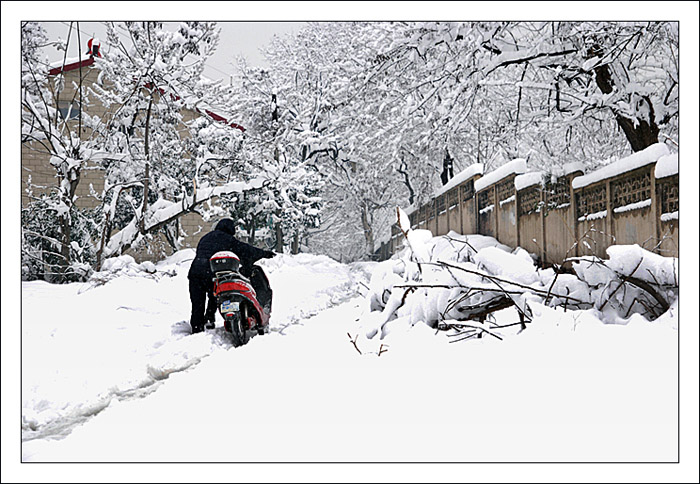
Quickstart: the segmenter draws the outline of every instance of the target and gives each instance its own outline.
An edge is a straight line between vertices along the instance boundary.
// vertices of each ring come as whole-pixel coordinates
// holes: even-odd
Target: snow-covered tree
[[[22,40],[21,114],[22,142],[26,149],[38,152],[47,157],[55,171],[56,185],[48,187],[39,187],[32,183],[31,175],[25,192],[29,200],[22,210],[23,229],[22,240],[23,277],[47,277],[52,280],[63,281],[84,277],[94,256],[89,235],[94,229],[91,222],[85,219],[90,215],[75,206],[76,192],[84,165],[100,151],[94,133],[100,129],[100,119],[82,114],[83,108],[89,104],[88,93],[83,81],[88,72],[81,70],[78,82],[68,87],[63,70],[49,80],[48,62],[41,49],[52,46],[64,51],[63,65],[66,64],[67,45],[60,41],[50,43],[43,28],[36,22],[23,22],[21,26]],[[77,119],[68,112],[62,112],[60,105],[65,100],[69,106],[80,106]]]
[[[108,159],[102,165],[106,173],[105,189],[102,198],[104,213],[99,251],[101,258],[115,255],[165,229],[167,238],[177,244],[177,219],[182,214],[196,209],[203,210],[202,203],[216,196],[239,192],[261,186],[262,180],[249,183],[257,173],[238,156],[242,134],[240,126],[212,118],[210,109],[217,108],[228,93],[220,82],[208,81],[202,77],[205,62],[218,45],[218,30],[212,22],[183,22],[174,31],[157,22],[127,22],[123,24],[108,23],[107,48],[98,64],[102,71],[99,84],[93,87],[107,107],[118,106],[110,116],[105,142],[112,152],[122,155]],[[132,43],[126,46],[118,32],[127,32]],[[120,230],[112,236],[113,229]]]
[[[321,194],[323,172],[319,167],[322,159],[337,155],[337,149],[333,135],[328,128],[328,96],[331,91],[323,72],[315,71],[302,50],[293,49],[281,39],[276,39],[267,50],[266,54],[272,67],[263,69],[250,67],[240,59],[241,82],[235,92],[231,109],[246,127],[242,151],[246,158],[257,161],[267,174],[270,181],[256,210],[256,217],[273,220],[277,252],[285,245],[291,245],[293,252],[299,249],[299,240],[304,238],[308,230],[318,226],[322,199]]]

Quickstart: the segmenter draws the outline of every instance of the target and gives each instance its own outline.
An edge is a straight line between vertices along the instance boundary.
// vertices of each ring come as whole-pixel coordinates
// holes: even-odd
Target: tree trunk
[[[75,180],[71,179],[73,175],[73,170],[69,170],[67,174],[69,185],[68,193],[64,193],[64,203],[68,208],[68,212],[67,212],[61,216],[61,256],[63,257],[63,261],[61,261],[62,271],[65,275],[67,273],[70,266],[71,232],[71,215],[70,210],[73,206],[73,201],[78,184],[80,180],[80,171],[75,171]]]
[[[255,215],[253,215],[249,223],[248,230],[248,243],[251,245],[255,245],[256,222],[256,218]]]
[[[641,96],[638,102],[645,103],[649,111],[649,120],[639,119],[633,120],[623,116],[616,114],[616,121],[625,134],[634,152],[640,151],[653,144],[658,143],[658,139],[659,129],[655,121],[655,116],[652,103],[648,96]],[[614,83],[609,66],[607,64],[595,67],[596,82],[600,90],[605,94],[609,94],[613,91]]]
[[[398,173],[402,174],[404,178],[404,183],[407,187],[409,191],[409,203],[412,205],[415,201],[415,193],[411,184],[407,169],[404,164],[402,159],[401,165],[397,168]]]
[[[298,232],[299,231],[295,232],[292,244],[292,254],[298,254],[299,252],[299,236]]]
[[[374,240],[372,227],[369,221],[368,207],[364,203],[361,209],[361,215],[363,230],[366,242],[367,252],[370,256],[374,254]]]
[[[145,156],[146,160],[143,187],[143,200],[141,214],[141,219],[139,223],[139,229],[142,234],[145,234],[145,216],[148,203],[150,172],[150,162],[149,139],[149,134],[151,111],[153,100],[153,92],[151,92],[147,113],[145,129]]]
[[[276,232],[276,240],[275,251],[279,253],[283,253],[283,235],[282,226],[281,222],[277,222],[275,226]]]
[[[70,263],[70,229],[71,225],[70,220],[70,214],[65,214],[61,220],[61,230],[62,234],[61,245],[61,254],[63,258],[61,262],[61,270],[66,276]]]

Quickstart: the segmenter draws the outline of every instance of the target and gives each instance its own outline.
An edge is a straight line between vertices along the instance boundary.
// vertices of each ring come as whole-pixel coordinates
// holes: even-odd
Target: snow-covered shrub
[[[62,253],[64,237],[60,219],[53,208],[57,200],[54,192],[47,194],[41,194],[21,209],[22,231],[21,259],[22,263],[22,280],[33,280],[40,279],[54,283],[84,281],[92,274],[92,265],[95,260],[95,248],[92,242],[97,233],[95,226],[96,210],[71,207],[70,214],[72,222],[69,234],[70,239],[66,245],[68,252],[68,261]]]

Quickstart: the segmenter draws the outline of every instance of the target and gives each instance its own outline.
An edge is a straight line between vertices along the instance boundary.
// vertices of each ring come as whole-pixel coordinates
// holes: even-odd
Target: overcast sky
[[[259,53],[259,49],[268,43],[274,35],[284,36],[296,32],[304,26],[304,22],[233,22],[229,21],[216,24],[221,30],[219,45],[214,55],[208,61],[203,75],[212,79],[223,79],[228,81],[231,76],[235,76],[236,68],[232,65],[237,55],[246,57],[250,65],[267,66],[263,56]],[[106,37],[106,30],[103,24],[99,22],[79,22],[83,54],[87,51],[87,42],[93,35],[103,41]],[[65,41],[68,37],[71,22],[54,21],[50,22],[41,22],[51,41],[60,38]],[[78,57],[76,23],[73,23],[73,29],[70,35],[68,57]],[[63,60],[63,54],[53,49],[46,52],[50,62]]]

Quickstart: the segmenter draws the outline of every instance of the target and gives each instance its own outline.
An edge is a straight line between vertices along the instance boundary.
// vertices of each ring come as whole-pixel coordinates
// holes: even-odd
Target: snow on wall
[[[578,218],[578,221],[588,221],[603,218],[607,216],[607,210],[603,210],[603,211],[598,212],[584,216]]]
[[[502,207],[504,205],[515,201],[515,195],[513,195],[501,201],[500,200],[499,205]]]
[[[495,206],[494,204],[491,204],[487,206],[480,210],[479,211],[480,214],[484,214],[493,210]]]
[[[625,212],[639,209],[651,206],[651,199],[647,199],[642,201],[615,208],[612,210],[616,213],[621,213]]]
[[[525,173],[515,177],[514,182],[516,190],[519,191],[529,187],[537,184],[544,185],[544,179],[545,175],[544,172],[538,171],[535,172]]]
[[[655,162],[664,156],[670,154],[666,145],[662,143],[657,143],[650,146],[645,149],[597,170],[589,174],[577,177],[573,179],[572,184],[573,188],[578,189],[603,180],[607,178],[610,178]]]
[[[563,175],[565,176],[575,172],[578,171],[584,172],[584,166],[582,163],[578,162],[571,162],[573,163],[568,163],[563,166]]]
[[[664,222],[668,222],[672,220],[678,220],[678,211],[674,211],[674,212],[662,214],[659,219]]]
[[[433,196],[437,197],[445,193],[458,185],[474,176],[483,174],[483,164],[479,163],[475,163],[460,172],[450,180],[449,180],[447,184],[443,186],[436,191]]]
[[[657,162],[655,168],[655,178],[658,179],[678,174],[678,153],[674,153],[661,157]]]
[[[480,191],[486,188],[512,174],[522,174],[526,172],[527,168],[527,164],[525,159],[519,158],[511,161],[502,166],[490,173],[475,181],[474,186],[475,191]]]

